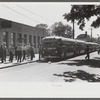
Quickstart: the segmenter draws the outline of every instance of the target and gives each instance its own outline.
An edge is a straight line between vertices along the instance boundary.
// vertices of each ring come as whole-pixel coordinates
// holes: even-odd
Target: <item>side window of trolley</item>
[[[74,44],[73,42],[72,47],[75,48],[75,43]]]
[[[80,47],[80,43],[78,43],[79,48]]]
[[[64,42],[64,47],[66,47],[66,42]]]
[[[71,48],[73,48],[73,41],[71,44]]]
[[[71,43],[68,42],[66,46],[68,47],[66,48],[70,48],[71,47]]]
[[[70,42],[69,45],[70,48],[72,48],[72,42]]]
[[[62,47],[63,43],[60,41],[58,44],[59,47]]]
[[[70,46],[68,45],[70,44],[66,43],[66,47]]]
[[[71,47],[71,43],[68,43],[68,48],[70,48]]]
[[[65,47],[65,42],[62,42],[62,47]]]

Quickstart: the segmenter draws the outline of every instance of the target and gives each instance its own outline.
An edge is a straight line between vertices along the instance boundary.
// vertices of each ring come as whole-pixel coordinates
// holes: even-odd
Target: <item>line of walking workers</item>
[[[13,62],[14,58],[14,56],[18,63],[19,61],[20,63],[25,60],[29,60],[27,59],[33,60],[34,56],[35,58],[34,46],[32,43],[31,45],[29,44],[25,45],[27,44],[17,43],[18,44],[14,47],[12,43],[11,43],[9,47],[7,49],[6,43],[3,43],[0,47],[0,55],[1,61],[2,63],[6,62],[6,59],[9,54],[9,61],[12,62]]]

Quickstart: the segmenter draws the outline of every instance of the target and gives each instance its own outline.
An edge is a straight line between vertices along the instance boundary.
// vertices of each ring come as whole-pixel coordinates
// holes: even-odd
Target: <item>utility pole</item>
[[[92,41],[92,33],[93,35],[92,31],[92,27],[91,30],[91,43]]]
[[[75,36],[75,30],[74,29],[75,27],[74,22],[74,18],[72,22],[73,22],[73,40]]]
[[[75,26],[74,23],[75,25],[74,13],[74,9],[71,10],[72,15],[72,19],[73,27],[73,40],[75,36],[75,28],[74,30]]]
[[[90,39],[92,43],[92,39],[93,29],[92,27],[88,29],[92,31],[91,32]]]
[[[85,41],[87,41],[87,31],[85,31]]]

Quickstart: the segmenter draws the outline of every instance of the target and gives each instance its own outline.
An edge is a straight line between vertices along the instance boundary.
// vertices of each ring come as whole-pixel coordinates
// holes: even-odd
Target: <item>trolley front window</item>
[[[57,47],[57,42],[44,42],[43,45],[44,48],[53,48]]]

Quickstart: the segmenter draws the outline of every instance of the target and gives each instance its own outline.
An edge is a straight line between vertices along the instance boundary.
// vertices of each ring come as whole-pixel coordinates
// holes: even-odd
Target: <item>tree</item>
[[[42,24],[38,24],[37,23],[36,28],[47,29],[49,27],[47,26],[49,25],[45,24],[40,23]]]
[[[72,30],[71,26],[67,25],[65,25],[61,22],[57,22],[55,23],[51,26],[51,30],[53,34],[57,36],[61,36],[71,38],[72,36]]]
[[[86,21],[86,20],[89,21],[91,17],[92,17],[96,16],[96,20],[93,21],[91,25],[92,27],[97,28],[100,26],[100,5],[72,5],[71,10],[69,13],[65,13],[63,16],[65,17],[63,18],[68,20],[66,21],[71,21],[76,20],[78,25],[79,25],[79,27],[82,31],[84,27],[85,27]]]
[[[34,27],[42,29],[46,32],[47,35],[49,35],[49,33],[50,29],[49,29],[47,24],[40,23],[42,24],[38,24]]]
[[[81,40],[83,40],[89,42],[91,41],[91,37],[89,35],[85,34],[82,34],[78,35],[76,39]]]
[[[90,41],[94,42],[97,42],[98,40],[97,39],[92,37],[92,39],[89,35],[85,34],[82,34],[78,35],[76,39],[81,40],[83,40],[87,42],[92,42]]]

